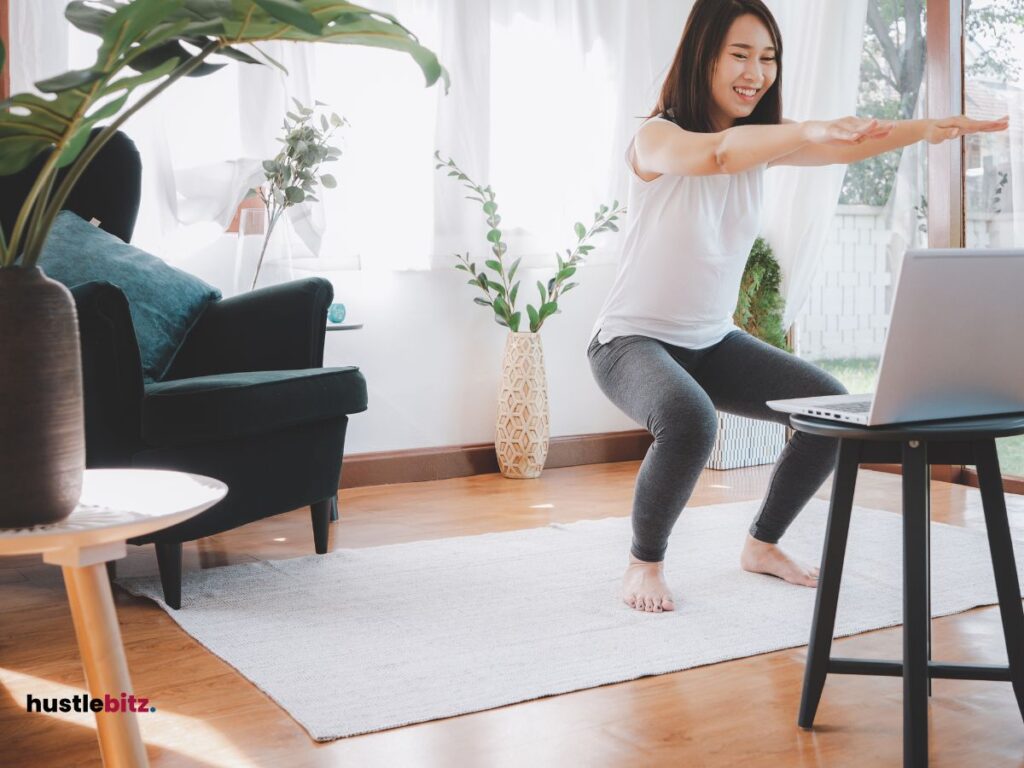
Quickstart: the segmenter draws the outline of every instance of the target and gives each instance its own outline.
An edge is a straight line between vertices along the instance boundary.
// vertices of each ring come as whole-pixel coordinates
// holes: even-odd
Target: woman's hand
[[[975,120],[962,115],[939,119],[928,120],[925,129],[924,139],[933,144],[967,135],[983,132],[993,132],[1006,130],[1008,126],[1008,116],[1004,116],[996,120],[990,121]]]
[[[885,137],[893,130],[894,121],[849,116],[829,121],[808,121],[804,123],[807,140],[813,144],[845,146],[859,144],[865,141]]]

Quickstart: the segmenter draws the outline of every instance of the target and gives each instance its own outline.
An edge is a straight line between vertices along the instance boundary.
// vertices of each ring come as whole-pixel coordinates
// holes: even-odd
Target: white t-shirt
[[[589,337],[599,332],[600,344],[618,336],[640,334],[682,347],[697,349],[713,345],[737,327],[732,320],[744,268],[759,230],[765,163],[741,173],[698,176],[662,175],[649,182],[639,178],[631,161],[632,140],[624,156],[629,167],[628,218],[623,234],[623,248],[614,282]]]

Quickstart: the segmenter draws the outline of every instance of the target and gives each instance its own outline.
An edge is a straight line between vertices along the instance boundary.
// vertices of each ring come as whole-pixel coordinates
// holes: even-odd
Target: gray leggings
[[[645,427],[655,437],[640,467],[635,488],[632,513],[632,554],[641,561],[663,561],[669,535],[698,480],[716,440],[717,410],[789,425],[789,416],[766,407],[766,400],[848,393],[835,377],[794,355],[774,347],[741,330],[734,330],[717,344],[701,349],[680,348],[642,335],[619,336],[601,345],[594,336],[587,353],[594,378],[607,397],[633,420]],[[766,495],[748,532],[756,539],[775,544],[835,467],[839,448],[836,439],[796,432],[786,445],[773,468]]]

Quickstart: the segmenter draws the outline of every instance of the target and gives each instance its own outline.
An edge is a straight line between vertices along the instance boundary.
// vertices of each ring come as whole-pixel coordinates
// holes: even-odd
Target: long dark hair
[[[759,18],[768,29],[776,50],[777,74],[774,83],[763,95],[750,115],[736,120],[734,124],[778,124],[782,122],[781,97],[782,69],[782,41],[778,26],[771,12],[761,0],[696,0],[688,18],[670,70],[663,85],[657,106],[648,117],[662,116],[672,120],[685,130],[706,133],[715,132],[711,117],[711,86],[712,76],[728,30],[735,19],[746,14],[752,14]]]

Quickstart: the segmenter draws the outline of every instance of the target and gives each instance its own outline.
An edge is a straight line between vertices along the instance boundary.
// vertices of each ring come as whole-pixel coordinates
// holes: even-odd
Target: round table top
[[[812,417],[801,414],[791,414],[790,422],[793,429],[814,434],[845,439],[853,439],[887,441],[919,440],[926,441],[945,441],[983,439],[1012,436],[1024,433],[1024,413],[1011,413],[932,421],[925,421],[873,426],[866,426]]]
[[[165,470],[135,469],[91,469],[85,471],[79,504],[67,519],[57,523],[26,528],[0,529],[0,555],[39,553],[71,547],[84,547],[124,540],[165,528],[191,518],[221,500],[229,490],[223,482],[205,476]]]
[[[328,322],[326,326],[326,331],[337,331],[361,329],[363,327],[363,323],[334,323]]]

